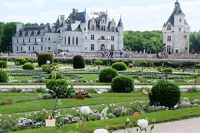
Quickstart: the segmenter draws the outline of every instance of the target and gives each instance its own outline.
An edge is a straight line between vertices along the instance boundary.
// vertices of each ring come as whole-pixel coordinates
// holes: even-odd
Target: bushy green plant
[[[23,65],[28,61],[24,58],[18,58],[15,60],[15,64],[18,65]]]
[[[62,79],[62,74],[59,72],[51,72],[48,77],[48,79]]]
[[[40,53],[38,56],[38,63],[39,67],[45,64],[47,64],[47,60],[51,61],[50,62],[51,65],[54,61],[54,58],[52,54],[48,52],[43,52],[45,53]]]
[[[7,68],[7,62],[2,60],[0,60],[0,68]]]
[[[195,67],[196,69],[200,69],[200,64],[196,64]]]
[[[53,71],[57,69],[59,67],[57,63],[54,63],[50,64],[46,64],[42,65],[42,71],[48,73],[49,74]]]
[[[133,91],[134,89],[134,82],[133,78],[132,78],[128,76],[118,76],[114,78],[113,79],[111,83],[111,88],[113,92],[121,93],[126,92],[124,93],[129,93]]]
[[[77,55],[73,57],[73,68],[76,69],[81,69],[85,68],[85,60],[84,59],[81,55]]]
[[[152,87],[151,91],[148,96],[149,96],[150,101],[150,105],[157,105],[159,104],[161,106],[166,106],[170,108],[173,108],[180,100],[180,90],[179,88],[176,84],[165,81],[161,81],[159,82]]]
[[[46,94],[43,94],[43,99],[51,99],[52,97],[52,95],[48,93],[44,93]]]
[[[112,64],[112,68],[113,68],[119,71],[122,71],[127,69],[127,65],[125,63],[121,62],[117,62]]]
[[[8,75],[6,71],[2,70],[0,70],[0,82],[8,82]]]
[[[35,66],[34,65],[30,63],[27,63],[23,65],[22,68],[26,70],[28,69],[29,70],[34,70]]]
[[[101,70],[99,74],[99,81],[102,82],[111,82],[114,77],[118,76],[118,73],[115,69],[111,68],[106,68],[102,70]]]
[[[37,87],[36,92],[40,93],[44,93],[45,92],[45,88],[38,88]]]
[[[141,60],[140,62],[139,60],[139,65],[142,66],[142,70],[143,72],[143,68],[149,66],[149,63],[147,61],[143,60]]]
[[[71,88],[67,86],[70,84],[65,80],[61,79],[50,79],[52,80],[47,80],[46,85],[46,87],[50,90],[52,90],[55,95],[55,96],[59,98],[60,97],[64,97],[62,96],[67,97],[71,94]]]

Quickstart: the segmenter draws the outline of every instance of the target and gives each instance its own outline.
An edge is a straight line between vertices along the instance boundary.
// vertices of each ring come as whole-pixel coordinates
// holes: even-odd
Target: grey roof
[[[34,35],[34,31],[37,30],[38,31],[37,34],[38,36],[40,34],[40,30],[44,29],[43,30],[45,29],[45,25],[41,25],[43,26],[34,26],[24,27],[19,30],[19,36],[22,36],[22,34],[25,30],[25,36],[27,36],[29,31],[31,31],[31,35]]]
[[[123,27],[123,24],[121,18],[120,19],[118,23],[117,27]]]
[[[179,2],[177,0],[175,3],[175,7],[173,12],[172,13],[170,17],[166,23],[166,24],[171,23],[173,27],[174,25],[174,15],[177,14],[184,14],[181,9],[180,6]]]
[[[82,17],[81,23],[86,23],[86,15],[85,13]]]

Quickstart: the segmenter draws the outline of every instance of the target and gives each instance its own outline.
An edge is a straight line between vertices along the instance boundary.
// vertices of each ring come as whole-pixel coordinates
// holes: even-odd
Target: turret
[[[121,17],[120,15],[120,19],[118,23],[117,27],[119,34],[119,49],[122,50],[124,46],[123,45],[124,29],[124,28]]]
[[[22,27],[22,23],[21,22],[17,22],[16,27],[16,32],[19,32]]]
[[[88,33],[87,35],[88,31],[88,23],[86,19],[86,10],[82,16],[80,27],[82,32],[82,41],[83,39],[82,44],[82,52],[87,52],[88,51],[87,47],[88,48],[87,46],[88,42]]]

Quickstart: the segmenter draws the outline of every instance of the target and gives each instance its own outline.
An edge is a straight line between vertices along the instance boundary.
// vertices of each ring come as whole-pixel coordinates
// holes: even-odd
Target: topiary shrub
[[[23,65],[28,61],[24,58],[18,58],[15,60],[15,64],[18,65]]]
[[[22,68],[26,70],[34,70],[35,66],[34,65],[30,63],[27,63],[23,65]]]
[[[102,82],[111,82],[114,77],[118,76],[118,73],[115,69],[111,68],[106,68],[102,70],[101,70],[99,74],[99,81]]]
[[[7,68],[7,62],[2,60],[0,60],[0,67],[3,68]]]
[[[112,68],[113,68],[119,71],[122,71],[127,69],[127,65],[125,63],[121,62],[117,62],[112,64]]]
[[[133,78],[132,78],[128,76],[118,76],[114,78],[113,79],[111,83],[111,88],[113,92],[122,93],[129,93],[133,91],[134,89],[134,82]]]
[[[170,108],[173,108],[180,100],[180,90],[178,86],[176,84],[165,81],[160,81],[162,82],[159,82],[153,86],[150,93],[149,92],[150,105],[156,105],[154,104],[158,105],[159,104],[161,106],[166,106]]]
[[[2,70],[0,70],[0,82],[8,82],[8,75],[6,71]]]
[[[51,72],[48,77],[48,79],[62,79],[63,76],[62,75],[60,72]]]
[[[38,63],[39,67],[45,64],[47,64],[47,60],[51,61],[50,62],[51,65],[54,61],[54,58],[52,54],[48,52],[43,52],[45,53],[40,53],[38,56]]]
[[[84,59],[81,55],[77,55],[73,57],[73,68],[76,69],[81,69],[85,68],[85,60]]]

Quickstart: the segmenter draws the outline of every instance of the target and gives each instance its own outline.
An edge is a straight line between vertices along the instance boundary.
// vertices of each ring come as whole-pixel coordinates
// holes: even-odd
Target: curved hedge
[[[28,61],[24,58],[18,58],[15,60],[15,64],[18,65],[23,65]]]
[[[34,70],[34,68],[35,68],[33,64],[29,63],[25,63],[27,64],[24,64],[22,68],[26,70]]]
[[[133,78],[132,78],[128,76],[118,76],[114,78],[113,79],[111,83],[111,88],[113,92],[122,93],[129,93],[133,91],[134,89],[134,82]]]
[[[38,56],[38,63],[39,67],[40,67],[48,62],[47,61],[48,59],[50,62],[51,65],[54,61],[54,58],[52,54],[48,52],[43,52],[45,53],[40,53]]]
[[[180,90],[178,86],[176,84],[165,81],[160,81],[162,82],[159,82],[153,86],[150,93],[149,92],[150,105],[154,105],[156,104],[162,106],[166,106],[170,108],[173,108],[180,100]]]
[[[113,68],[119,71],[122,71],[127,69],[127,65],[123,62],[117,62],[112,64],[112,68]]]
[[[85,60],[84,59],[81,55],[77,55],[73,57],[73,68],[76,69],[81,69],[85,68]]]
[[[118,76],[118,73],[115,69],[111,68],[106,68],[102,70],[101,70],[99,74],[99,81],[102,82],[111,82],[114,77]]]
[[[0,82],[8,82],[8,75],[6,71],[2,70],[0,70]]]
[[[7,68],[7,62],[2,60],[0,60],[0,68]]]

